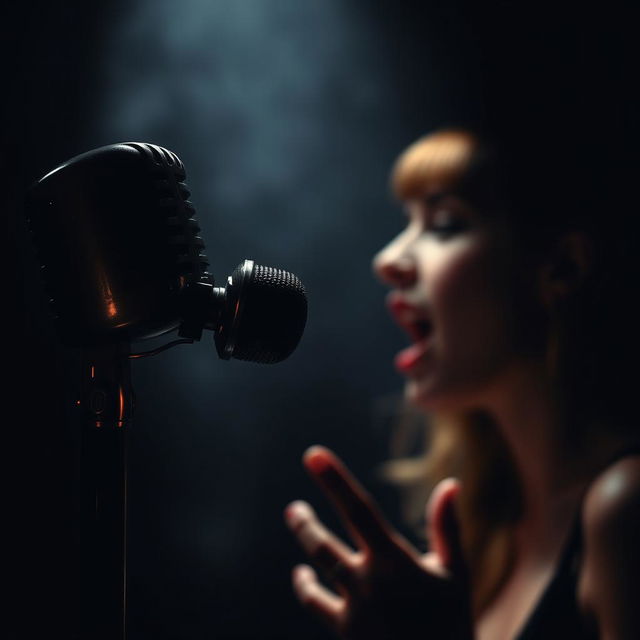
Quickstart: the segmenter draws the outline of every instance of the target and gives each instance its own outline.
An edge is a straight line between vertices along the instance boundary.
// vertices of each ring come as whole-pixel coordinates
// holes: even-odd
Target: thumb
[[[461,488],[460,482],[454,478],[446,478],[438,483],[434,489],[428,502],[426,515],[428,539],[432,551],[436,553],[442,565],[457,579],[466,581],[467,575],[467,568],[461,538],[460,524],[456,511],[456,498]]]

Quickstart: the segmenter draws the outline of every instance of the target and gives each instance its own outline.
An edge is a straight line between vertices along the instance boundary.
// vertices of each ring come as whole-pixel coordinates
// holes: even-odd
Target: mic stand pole
[[[80,540],[82,583],[81,602],[82,640],[126,640],[127,525],[127,440],[134,403],[129,360],[130,347],[129,342],[84,349],[82,355],[82,378],[81,397],[76,403],[83,413],[80,461]]]

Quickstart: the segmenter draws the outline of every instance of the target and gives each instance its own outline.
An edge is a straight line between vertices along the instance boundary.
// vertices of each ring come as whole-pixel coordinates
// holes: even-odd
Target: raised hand
[[[424,556],[387,523],[372,499],[336,456],[324,447],[312,447],[303,456],[305,467],[333,503],[357,547],[353,549],[325,527],[308,504],[302,501],[292,502],[285,511],[286,522],[313,563],[336,590],[331,590],[322,584],[312,566],[300,565],[294,568],[292,576],[294,591],[303,605],[316,614],[336,633],[347,640],[402,640],[410,638],[469,640],[473,637],[469,598],[464,562],[458,538],[453,503],[458,487],[454,480],[443,481],[436,489],[429,503],[432,551]]]

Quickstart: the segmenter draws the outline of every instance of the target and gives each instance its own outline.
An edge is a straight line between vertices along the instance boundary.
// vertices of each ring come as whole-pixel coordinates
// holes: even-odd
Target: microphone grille
[[[239,327],[233,354],[233,358],[266,364],[277,363],[287,358],[296,348],[304,330],[307,317],[307,300],[305,288],[297,276],[284,270],[255,264],[251,280],[245,292],[243,317]]]

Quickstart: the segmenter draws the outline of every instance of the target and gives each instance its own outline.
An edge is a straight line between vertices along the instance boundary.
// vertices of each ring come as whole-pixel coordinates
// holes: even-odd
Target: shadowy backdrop
[[[393,523],[403,528],[394,491],[379,481],[375,468],[388,457],[392,413],[403,383],[392,367],[393,354],[407,341],[384,312],[384,289],[371,274],[370,259],[402,226],[403,218],[388,189],[388,171],[398,152],[420,135],[483,112],[483,73],[478,42],[482,28],[466,2],[392,2],[265,0],[113,0],[94,4],[75,0],[64,3],[24,2],[3,8],[2,200],[8,224],[7,369],[5,449],[8,571],[4,578],[13,596],[8,616],[0,622],[0,634],[8,639],[67,638],[77,614],[72,500],[78,425],[71,406],[79,380],[78,354],[61,346],[53,332],[20,206],[27,186],[62,161],[95,147],[122,141],[152,142],[173,150],[183,161],[214,276],[219,283],[245,258],[294,272],[309,291],[309,321],[299,348],[286,362],[271,366],[217,360],[211,337],[131,364],[138,405],[133,422],[130,482],[129,640],[198,640],[206,638],[325,639],[331,636],[294,601],[289,580],[290,568],[304,557],[283,525],[282,510],[294,498],[308,498],[332,527],[343,529],[300,466],[300,456],[308,445],[324,443],[342,456],[383,505]]]

